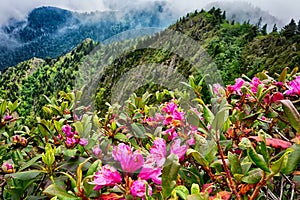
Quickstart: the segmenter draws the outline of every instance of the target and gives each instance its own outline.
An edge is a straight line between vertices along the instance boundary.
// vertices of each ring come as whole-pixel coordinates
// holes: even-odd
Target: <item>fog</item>
[[[131,0],[89,0],[85,1],[79,0],[34,0],[1,0],[0,5],[0,24],[4,23],[10,18],[22,19],[26,17],[29,11],[37,7],[44,6],[54,6],[71,10],[81,12],[86,12],[100,10],[100,11],[107,10],[119,10],[126,11],[126,8],[132,7],[136,6],[135,1]],[[278,0],[242,0],[250,3],[268,12],[272,15],[280,19],[285,23],[289,22],[291,18],[295,18],[297,22],[300,18],[300,1],[294,0],[284,0],[286,1]],[[165,0],[170,3],[171,9],[174,10],[175,14],[179,16],[183,15],[188,12],[203,8],[206,5],[217,0]],[[150,0],[136,0],[139,2],[152,1]],[[233,0],[221,0],[225,2]]]

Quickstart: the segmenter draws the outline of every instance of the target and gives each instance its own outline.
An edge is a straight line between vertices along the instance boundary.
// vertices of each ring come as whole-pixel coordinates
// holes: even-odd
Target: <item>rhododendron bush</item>
[[[0,136],[1,188],[0,193],[2,199],[154,199],[185,199],[189,200],[200,199],[251,199],[268,198],[269,194],[284,198],[298,198],[300,150],[300,116],[299,112],[300,78],[295,69],[290,75],[285,69],[278,79],[273,79],[263,72],[251,79],[244,77],[237,79],[234,85],[223,87],[219,85],[211,85],[211,102],[204,104],[198,83],[189,84],[197,96],[194,100],[184,91],[158,91],[154,94],[146,93],[140,97],[134,94],[121,105],[110,105],[107,113],[92,112],[89,105],[77,107],[81,92],[71,93],[60,92],[61,99],[47,99],[49,104],[44,106],[44,118],[38,117],[32,129],[22,125],[22,119],[16,112],[19,102],[0,101]]]

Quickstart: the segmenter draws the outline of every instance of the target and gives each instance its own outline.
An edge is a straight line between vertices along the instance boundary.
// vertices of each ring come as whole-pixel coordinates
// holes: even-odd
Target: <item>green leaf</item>
[[[279,78],[278,77],[278,82],[285,82],[287,75],[287,73],[288,67],[285,67],[282,71]]]
[[[252,163],[266,172],[271,172],[270,169],[269,169],[267,164],[263,158],[263,157],[258,154],[257,153],[253,147],[252,145],[251,147],[247,149],[247,153],[248,157]]]
[[[139,138],[143,138],[147,136],[145,136],[146,131],[143,125],[138,123],[135,123],[131,124],[131,127],[133,130],[134,135]]]
[[[192,155],[194,159],[195,159],[197,163],[203,166],[207,166],[205,167],[209,166],[209,162],[207,161],[203,155],[202,155],[197,151],[193,149],[188,149],[186,153],[187,156]]]
[[[168,199],[176,185],[177,178],[180,167],[179,161],[177,156],[173,154],[172,154],[167,158],[162,170],[162,191],[163,199]]]
[[[271,166],[272,174],[276,175],[277,174],[284,168],[286,167],[288,160],[288,156],[292,151],[293,153],[293,149],[289,148],[287,149],[286,149],[285,153],[276,161],[272,163],[271,162]]]
[[[0,117],[2,117],[6,111],[7,103],[7,101],[6,100],[2,101],[2,103],[0,105]]]
[[[64,200],[77,200],[81,199],[77,197],[72,195],[59,187],[56,184],[52,184],[46,188],[43,193],[44,193],[51,196],[57,196],[59,199]]]
[[[45,147],[45,153],[42,154],[42,161],[50,168],[51,168],[55,160],[55,156],[56,148],[53,149],[50,143],[47,143]]]
[[[259,95],[258,98],[258,102],[261,102],[269,92],[270,91],[274,89],[275,88],[277,87],[274,86],[272,86],[270,87]]]
[[[216,142],[214,140],[210,140],[207,142],[207,146],[204,151],[202,151],[204,155],[205,161],[206,159],[208,163],[212,163],[216,157],[216,155],[218,152],[218,148]]]
[[[14,112],[18,107],[20,104],[19,100],[16,100],[15,102],[10,105],[9,104],[9,108],[10,112]]]
[[[72,157],[76,156],[77,150],[78,149],[67,149],[63,151],[63,154],[66,156]]]
[[[222,132],[224,127],[224,125],[228,118],[229,112],[229,108],[230,110],[231,106],[227,104],[228,105],[224,105],[224,107],[219,111],[218,112],[215,117],[212,123],[212,128],[213,130]]]
[[[202,107],[203,105],[203,116],[206,121],[210,124],[212,124],[213,121],[215,116],[214,115],[207,106],[203,103]]]
[[[242,181],[249,184],[254,184],[259,182],[262,176],[262,170],[258,168],[250,171],[249,172],[246,176],[242,178]]]
[[[293,153],[292,151],[288,156],[288,163],[282,170],[283,173],[285,174],[289,174],[293,172],[294,172],[295,169],[299,166],[300,160],[300,146],[299,144],[295,144],[291,147],[289,148],[293,149]]]
[[[191,194],[200,194],[200,186],[197,184],[193,183],[191,187]]]
[[[286,114],[289,121],[294,129],[298,132],[300,132],[300,115],[299,113],[293,104],[290,100],[281,100],[280,103],[281,101],[285,114]]]
[[[11,174],[8,174],[4,176],[7,177],[11,177],[16,179],[25,180],[30,180],[35,178],[43,171],[37,170],[31,170],[29,171],[19,172]]]
[[[19,169],[19,173],[20,172],[29,167],[35,163],[36,163],[36,161],[42,157],[41,153],[40,155],[38,155],[27,162]]]
[[[101,163],[101,160],[97,160],[93,163],[92,164],[89,168],[86,174],[86,176],[93,175],[98,169],[101,165],[102,161]]]
[[[188,195],[189,195],[189,191],[184,185],[180,185],[178,186],[174,189],[176,192],[176,193],[181,199],[186,200]]]
[[[128,140],[128,139],[126,135],[122,133],[117,133],[114,137],[114,139],[125,142],[129,141]]]
[[[292,71],[290,75],[290,77],[294,76],[298,71],[299,68],[297,67],[295,67]]]
[[[230,151],[228,154],[228,158],[230,165],[230,170],[233,175],[236,174],[242,174],[243,172],[242,173],[242,169],[238,156],[236,154],[232,154]]]

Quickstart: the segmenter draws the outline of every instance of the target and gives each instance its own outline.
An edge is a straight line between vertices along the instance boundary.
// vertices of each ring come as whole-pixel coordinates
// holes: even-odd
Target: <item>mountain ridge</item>
[[[124,44],[113,43],[106,45],[97,43],[90,39],[86,40],[69,53],[56,59],[47,58],[30,76],[24,77],[25,71],[17,67],[8,68],[0,77],[0,97],[13,100],[21,99],[23,103],[19,111],[23,116],[27,116],[31,113],[42,114],[42,106],[45,102],[43,95],[51,97],[58,95],[59,91],[69,91],[75,89],[75,80],[85,80],[84,73],[91,74],[96,72],[100,75],[97,79],[91,79],[92,82],[84,81],[87,85],[93,85],[96,91],[90,94],[95,104],[96,109],[105,113],[105,103],[111,101],[111,90],[128,71],[139,69],[135,67],[149,64],[149,66],[167,66],[168,70],[172,69],[187,79],[191,74],[198,80],[205,75],[198,72],[189,60],[163,48],[151,49],[151,45],[155,47],[161,42],[165,45],[175,47],[184,46],[184,40],[164,36],[163,32],[131,42],[132,50],[120,54],[115,52],[128,46],[124,40]],[[194,54],[194,59],[204,54],[201,50],[203,48],[216,66],[225,84],[233,84],[235,79],[244,74],[251,78],[260,71],[265,70],[274,75],[287,67],[292,69],[300,65],[300,54],[300,32],[294,22],[287,25],[280,32],[274,31],[268,34],[257,26],[246,23],[240,24],[227,20],[221,9],[214,8],[208,11],[203,10],[188,14],[169,27],[169,31],[177,32],[192,40],[200,42],[202,47]],[[146,90],[155,91],[164,88],[156,84],[150,82],[140,88],[136,93],[142,93]],[[18,64],[32,69],[30,61]],[[21,81],[17,85],[11,78],[19,77]],[[210,94],[203,92],[203,99]],[[100,69],[96,66],[105,67]],[[112,55],[119,55],[117,58]],[[187,49],[187,54],[191,51]]]

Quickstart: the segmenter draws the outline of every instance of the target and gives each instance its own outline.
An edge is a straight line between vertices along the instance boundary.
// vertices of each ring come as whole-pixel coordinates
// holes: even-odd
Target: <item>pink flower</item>
[[[152,193],[152,189],[151,186],[147,184],[148,183],[144,180],[138,180],[134,181],[130,189],[131,194],[135,197],[145,197],[146,195],[146,186],[148,185],[148,196],[149,194],[151,197]]]
[[[178,135],[174,127],[171,128],[166,130],[161,134],[165,135],[169,135],[168,140],[172,140],[178,137]]]
[[[162,138],[156,138],[154,142],[153,141],[153,145],[150,150],[151,155],[152,155],[156,162],[159,167],[163,166],[164,163],[166,158],[166,141]]]
[[[13,142],[19,144],[23,145],[21,146],[26,146],[28,141],[27,140],[26,138],[22,137],[19,135],[14,135],[12,138]]]
[[[265,103],[269,104],[274,103],[280,100],[283,100],[284,98],[283,94],[279,92],[276,92],[272,94],[273,95],[268,94],[265,96],[264,101]]]
[[[219,90],[221,87],[221,85],[219,84],[213,84],[213,92],[219,96],[220,94],[219,95]]]
[[[236,80],[235,85],[231,85],[227,87],[227,90],[231,93],[235,92],[239,95],[241,95],[241,88],[245,82],[243,79],[239,78],[237,79]]]
[[[119,161],[123,170],[123,171],[131,173],[134,172],[142,167],[144,163],[144,159],[142,155],[140,150],[136,150],[135,152],[132,152],[132,149],[127,145],[123,143],[121,143],[116,147],[114,147],[112,155],[113,155],[114,160]]]
[[[167,102],[163,108],[162,109],[163,111],[169,114],[171,114],[176,110],[178,109],[177,105],[173,102]]]
[[[176,139],[172,144],[170,148],[171,153],[172,153],[178,156],[179,159],[182,160],[184,159],[184,156],[188,148],[188,146],[186,145],[182,145],[182,147],[180,143],[181,143],[180,139]]]
[[[276,81],[275,86],[280,87],[282,87],[284,85],[283,82],[277,82]]]
[[[99,145],[96,146],[92,149],[94,150],[92,150],[95,156],[100,156],[102,153],[102,151],[100,147],[99,146]]]
[[[161,174],[161,168],[157,167],[155,167],[156,163],[155,159],[152,154],[148,155],[146,160],[144,164],[142,169],[139,174],[138,177],[145,180],[151,179],[154,183],[159,184],[161,184],[162,180],[160,176]]]
[[[65,143],[67,147],[71,147],[76,144],[78,140],[73,137],[67,137],[66,141],[65,142]]]
[[[173,115],[173,119],[176,120],[182,121],[184,118],[184,112],[180,112],[177,110],[175,110],[172,115]]]
[[[71,130],[71,126],[67,124],[68,125],[64,125],[62,128],[62,131],[65,133],[66,137],[70,137],[70,138],[74,136],[74,134]]]
[[[22,137],[21,138],[20,144],[23,146],[26,146],[28,141],[27,140],[26,138]]]
[[[161,174],[161,168],[142,168],[142,169],[139,174],[138,177],[145,180],[151,179],[153,182],[160,185],[162,182],[162,180],[160,176]]]
[[[279,92],[274,93],[271,97],[271,103],[274,103],[280,100],[283,100],[284,98],[283,94]]]
[[[284,94],[291,95],[291,96],[296,95],[300,96],[300,76],[297,76],[296,79],[290,82],[289,83],[289,84],[291,88],[288,90],[284,92]]]
[[[261,83],[262,82],[258,79],[260,78],[254,77],[250,83],[251,85],[251,90],[255,95],[257,93],[257,89],[258,87]]]
[[[80,138],[79,142],[77,143],[82,146],[86,146],[88,144],[88,140],[84,138]]]
[[[4,173],[13,173],[15,171],[14,168],[13,164],[12,164],[8,162],[4,162],[2,165],[2,169]]]
[[[122,178],[119,173],[116,169],[108,165],[104,165],[101,170],[100,170],[95,173],[94,180],[92,183],[97,185],[94,188],[94,190],[99,190],[104,186],[113,186],[117,184],[122,182]]]
[[[9,121],[14,118],[11,116],[6,116],[4,119],[4,121]]]
[[[16,143],[20,143],[21,141],[21,136],[19,135],[14,135],[12,138],[13,142]]]

